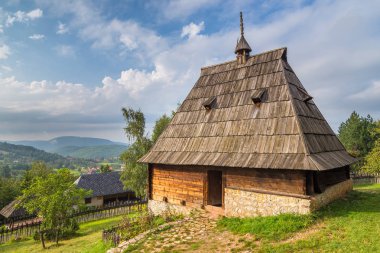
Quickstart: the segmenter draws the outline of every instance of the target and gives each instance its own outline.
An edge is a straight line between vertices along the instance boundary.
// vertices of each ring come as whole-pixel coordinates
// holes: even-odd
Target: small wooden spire
[[[248,58],[249,56],[249,54],[252,50],[244,37],[244,29],[243,16],[241,11],[240,14],[240,30],[241,34],[240,38],[237,43],[235,50],[235,54],[237,55],[237,59],[239,64],[244,64]]]

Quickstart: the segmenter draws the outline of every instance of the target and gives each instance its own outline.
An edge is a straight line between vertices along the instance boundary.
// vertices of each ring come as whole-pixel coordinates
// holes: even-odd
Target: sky
[[[363,116],[369,114],[375,119],[380,119],[380,0],[367,1],[347,0],[343,1],[225,0],[148,0],[144,1],[68,0],[3,0],[0,4],[0,140],[46,140],[59,136],[80,136],[104,138],[116,141],[127,142],[123,131],[124,121],[121,111],[122,106],[142,110],[146,116],[148,136],[157,119],[164,113],[169,114],[186,96],[199,76],[201,67],[235,59],[234,50],[239,33],[239,12],[243,11],[246,38],[255,54],[282,47],[288,47],[288,61],[307,90],[333,129],[337,131],[341,122],[346,120],[354,109]]]

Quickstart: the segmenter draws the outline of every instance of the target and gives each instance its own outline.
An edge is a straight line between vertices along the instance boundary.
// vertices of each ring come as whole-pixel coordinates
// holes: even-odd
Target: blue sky
[[[202,66],[234,59],[234,47],[239,34],[239,10],[244,12],[246,37],[253,50],[253,54],[285,46],[288,46],[288,61],[335,131],[354,109],[363,115],[370,114],[377,120],[380,116],[380,1],[367,1],[365,5],[359,1],[277,1],[221,0],[105,1],[61,1],[47,0],[25,1],[9,0],[0,3],[0,140],[47,139],[63,135],[74,135],[106,138],[117,141],[125,141],[122,128],[124,124],[120,109],[124,106],[139,108],[146,114],[149,130],[159,116],[172,110],[183,100],[198,77]]]

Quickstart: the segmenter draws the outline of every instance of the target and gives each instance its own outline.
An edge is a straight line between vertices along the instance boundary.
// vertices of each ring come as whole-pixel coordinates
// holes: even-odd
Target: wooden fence
[[[121,202],[114,204],[98,207],[90,207],[86,210],[74,211],[73,216],[77,221],[78,223],[82,223],[97,220],[111,217],[124,214],[127,214],[140,211],[145,207],[147,202],[144,200],[139,200],[135,201],[131,201]],[[6,225],[0,226],[0,243],[4,243],[14,239],[16,240],[22,237],[32,236],[37,230],[38,232],[40,227],[43,220],[35,218],[27,220],[15,222]]]
[[[353,179],[353,183],[356,185],[361,184],[380,184],[380,173],[361,173],[363,172],[357,173],[351,173],[351,178]]]

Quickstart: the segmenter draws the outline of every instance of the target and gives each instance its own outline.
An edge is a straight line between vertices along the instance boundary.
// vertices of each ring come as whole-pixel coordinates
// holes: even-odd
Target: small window
[[[216,99],[216,97],[211,97],[209,98],[202,104],[206,110],[208,110],[213,109],[211,108],[215,105]]]
[[[186,201],[185,200],[181,200],[180,203],[182,206],[186,206]]]
[[[263,102],[264,102],[266,96],[267,90],[265,89],[259,89],[261,90],[256,90],[251,97],[251,98],[254,103],[255,104],[259,104]]]
[[[85,204],[91,204],[91,198],[85,198]]]
[[[167,197],[163,197],[163,201],[166,202],[168,202],[168,198]]]

